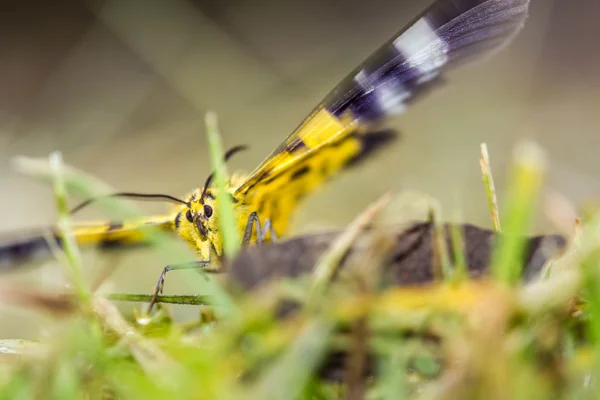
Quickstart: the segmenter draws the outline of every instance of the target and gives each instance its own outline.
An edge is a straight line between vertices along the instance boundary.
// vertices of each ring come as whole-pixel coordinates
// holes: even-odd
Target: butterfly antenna
[[[246,145],[238,145],[233,147],[228,150],[227,151],[224,156],[224,161],[226,162],[234,155],[239,152],[247,149],[249,147]],[[200,199],[203,200],[205,196],[207,190],[211,183],[214,178],[214,172],[211,172],[207,178],[207,179],[204,185],[202,193]]]
[[[166,201],[178,204],[183,204],[189,206],[189,203],[175,197],[169,195],[161,194],[147,194],[123,192],[111,194],[103,197],[92,198],[85,201],[81,203],[75,207],[70,211],[70,214],[73,214],[102,198],[113,197],[118,197],[151,201]]]

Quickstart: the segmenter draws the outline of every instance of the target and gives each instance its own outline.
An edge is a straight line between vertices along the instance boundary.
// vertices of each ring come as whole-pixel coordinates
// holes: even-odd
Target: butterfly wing
[[[488,55],[508,43],[520,30],[527,16],[529,0],[438,0],[376,51],[336,86],[304,121],[251,173],[246,181],[236,189],[236,194],[242,194],[271,178],[299,164],[306,156],[358,132],[368,132],[371,127],[387,117],[403,113],[409,104],[441,82],[443,72],[459,64]]]

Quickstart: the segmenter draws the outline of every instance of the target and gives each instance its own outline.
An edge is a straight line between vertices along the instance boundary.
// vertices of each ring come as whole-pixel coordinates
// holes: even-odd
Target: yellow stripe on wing
[[[351,133],[355,130],[356,122],[351,118],[340,120],[322,107],[318,107],[310,116],[306,118],[302,124],[251,173],[245,182],[236,189],[236,194],[244,193],[258,182],[270,176],[279,174],[298,163],[303,158],[331,142]]]

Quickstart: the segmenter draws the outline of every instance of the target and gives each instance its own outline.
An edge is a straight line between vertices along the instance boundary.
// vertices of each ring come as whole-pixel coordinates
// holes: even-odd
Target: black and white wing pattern
[[[405,111],[409,104],[440,82],[444,71],[461,63],[487,55],[508,43],[520,30],[527,16],[529,0],[438,0],[376,51],[335,87],[313,111],[250,175],[246,181],[237,189],[237,193],[246,192],[262,180],[283,172],[303,159],[335,143],[339,144],[346,140],[359,139],[357,154],[349,156],[356,157],[362,150],[363,144],[370,142],[366,136],[358,137],[357,132],[366,132],[376,123],[382,121],[387,117],[400,114]]]
[[[504,46],[519,32],[527,17],[529,0],[439,0],[433,4],[375,52],[332,90],[322,103],[323,107],[339,118],[349,112],[355,118],[368,121],[389,115],[396,115],[402,113],[410,102],[429,89],[439,81],[445,70],[475,58],[481,58]]]

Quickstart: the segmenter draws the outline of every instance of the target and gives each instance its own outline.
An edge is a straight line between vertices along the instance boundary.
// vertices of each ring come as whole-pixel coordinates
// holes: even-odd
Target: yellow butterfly
[[[227,181],[227,190],[232,199],[239,230],[244,236],[244,244],[273,240],[286,234],[291,215],[303,198],[340,170],[363,159],[374,150],[390,142],[395,136],[394,131],[378,128],[387,117],[401,113],[417,98],[441,82],[443,72],[460,63],[486,54],[506,44],[520,30],[527,16],[528,0],[438,0],[375,52],[335,87],[304,121],[249,175],[235,173]],[[139,242],[144,239],[139,227],[151,225],[173,232],[190,244],[197,253],[198,261],[182,267],[201,266],[224,254],[218,221],[219,211],[215,202],[217,193],[211,188],[212,174],[202,188],[196,189],[181,199],[161,194],[116,193],[115,196],[170,201],[176,203],[171,213],[120,223],[79,223],[73,231],[78,244],[116,245]],[[12,264],[48,249],[43,237],[31,237],[26,240],[0,245],[0,264]],[[165,272],[183,266],[169,266],[162,272],[154,297],[162,290]],[[244,147],[238,145],[226,153],[226,160]],[[81,209],[92,201],[87,201],[74,209]]]

